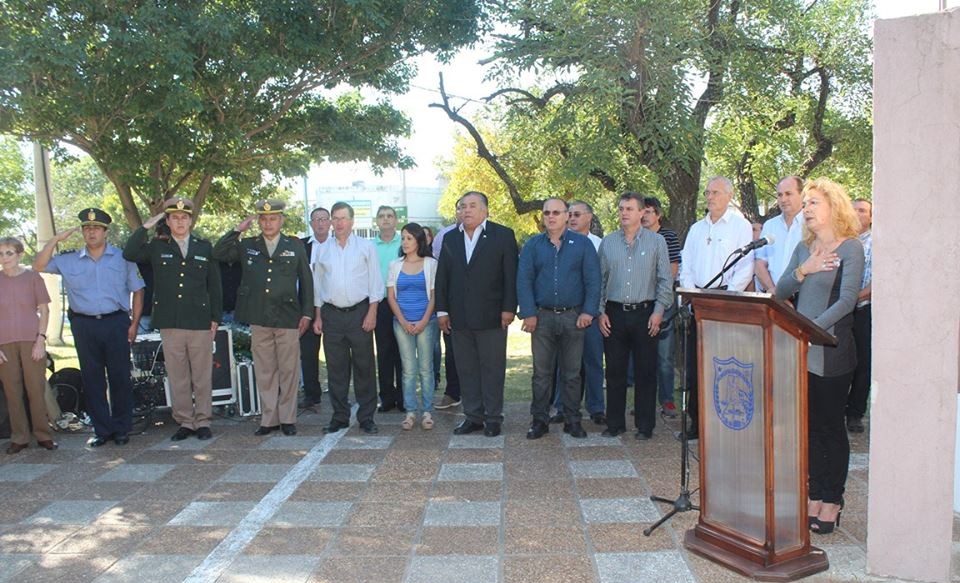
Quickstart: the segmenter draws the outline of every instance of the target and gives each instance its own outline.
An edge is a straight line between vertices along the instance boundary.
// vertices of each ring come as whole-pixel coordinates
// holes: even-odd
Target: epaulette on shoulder
[[[80,249],[78,248],[73,248],[75,249],[70,249],[62,251],[58,254],[63,255],[77,253]]]

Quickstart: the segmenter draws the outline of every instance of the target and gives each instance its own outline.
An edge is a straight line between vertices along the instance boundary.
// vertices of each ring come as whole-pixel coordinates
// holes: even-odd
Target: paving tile
[[[150,526],[130,526],[94,524],[80,529],[62,541],[50,550],[49,553],[66,554],[110,554],[123,555],[129,549],[143,541],[154,528]]]
[[[499,551],[499,529],[495,526],[473,527],[423,526],[416,551],[416,555],[496,555]]]
[[[273,583],[304,583],[320,561],[320,557],[307,555],[293,555],[253,556],[247,555],[238,557],[228,566],[217,580],[218,583],[249,583],[253,581],[269,581]]]
[[[48,551],[80,529],[81,525],[61,525],[20,525],[9,527],[0,534],[0,547],[4,554],[34,554],[39,555]]]
[[[388,450],[358,449],[332,449],[323,459],[320,465],[335,464],[362,464],[375,465],[380,463],[386,455]]]
[[[368,481],[376,469],[376,465],[366,464],[320,464],[311,474],[308,479],[313,481],[336,482],[364,482]]]
[[[115,501],[75,501],[68,500],[53,502],[24,520],[23,523],[44,525],[51,524],[78,524],[82,525],[91,523],[99,516],[118,503]]]
[[[433,483],[426,481],[396,481],[392,482],[370,482],[358,500],[364,503],[382,503],[386,501],[394,501],[399,503],[422,504],[429,498]]]
[[[496,436],[492,438],[480,435],[452,435],[449,440],[448,447],[451,449],[504,449],[505,435]]]
[[[644,481],[639,478],[585,478],[576,480],[576,490],[580,497],[585,499],[598,498],[611,498],[640,497],[644,496],[646,491]]]
[[[203,526],[236,526],[257,504],[253,502],[192,502],[169,521],[168,525]]]
[[[175,556],[165,555],[134,555],[120,560],[115,563],[101,575],[95,579],[93,583],[139,583],[144,581],[144,575],[149,572],[149,582],[154,583],[179,583],[190,574],[197,565],[202,561],[203,557],[184,555]]]
[[[506,492],[508,499],[559,499],[563,498],[572,499],[575,493],[572,487],[572,482],[568,479],[559,480],[555,479],[545,479],[539,480],[533,479],[521,480],[514,479],[507,481]]]
[[[352,512],[349,517],[347,524],[354,527],[369,526],[407,526],[421,523],[424,512],[424,507],[422,503],[385,503],[381,500],[377,502],[363,502],[355,504]]]
[[[866,470],[869,466],[869,453],[850,453],[849,462],[848,466],[850,470]]]
[[[197,501],[227,502],[232,501],[258,501],[264,497],[271,489],[275,487],[275,483],[263,482],[258,483],[230,482],[216,482],[208,489],[197,497]]]
[[[99,476],[95,481],[102,482],[153,482],[161,478],[177,466],[170,464],[155,464],[147,463],[145,464],[123,464]]]
[[[379,450],[388,449],[395,439],[390,436],[347,435],[338,442],[334,449],[372,449]]]
[[[430,501],[427,506],[423,525],[436,526],[495,526],[501,524],[501,502],[460,502]]]
[[[502,463],[446,463],[441,466],[438,478],[438,481],[502,481],[503,477],[503,467]]]
[[[574,438],[567,434],[561,435],[561,442],[563,446],[571,448],[609,447],[613,444],[616,444],[615,438],[602,437],[602,430],[595,432],[588,432],[587,438]]]
[[[16,583],[87,583],[91,581],[117,561],[118,557],[104,553],[95,554],[48,554],[35,558],[35,562],[16,576]]]
[[[503,481],[487,481],[481,482],[475,481],[473,482],[438,482],[435,489],[429,497],[434,500],[459,501],[498,501],[502,499],[503,493]]]
[[[598,461],[571,461],[569,464],[571,472],[575,478],[591,478],[638,477],[636,470],[631,462],[627,460],[602,460]]]
[[[436,583],[440,581],[447,583],[497,583],[499,567],[497,558],[493,556],[470,556],[449,555],[445,556],[436,556],[414,557],[404,583]]]
[[[106,511],[95,520],[93,524],[134,525],[153,525],[158,526],[166,523],[184,508],[188,504],[188,500],[161,500],[141,499],[137,497],[131,497]]]
[[[576,502],[570,498],[551,499],[546,497],[539,499],[528,499],[522,500],[510,499],[506,502],[505,517],[508,525],[523,525],[543,527],[558,525],[580,525],[580,513]]]
[[[596,553],[595,559],[599,573],[599,583],[660,583],[667,580],[673,583],[696,583],[695,579],[684,561],[680,552],[675,550],[635,553]]]
[[[355,501],[365,490],[365,482],[332,482],[312,481],[308,479],[299,486],[290,497],[290,501]]]
[[[825,551],[829,560],[829,570],[818,575],[826,580],[833,581],[884,581],[887,579],[871,576],[866,573],[866,563],[867,559],[865,551],[858,546],[843,544],[819,544],[820,540],[812,542],[818,547]]]
[[[417,524],[399,527],[344,527],[339,530],[330,551],[332,555],[351,556],[402,556],[409,555],[414,545],[414,540],[417,534]]]
[[[646,498],[614,498],[612,499],[582,499],[580,503],[585,521],[589,523],[639,523],[654,522],[660,518],[660,514],[652,502]]]
[[[274,483],[279,481],[290,472],[293,466],[276,464],[235,464],[218,479],[224,482],[263,482]]]
[[[243,555],[302,555],[319,556],[324,553],[327,546],[334,538],[336,530],[329,528],[292,527],[284,526],[265,526],[257,535],[243,550]]]
[[[247,451],[236,452],[237,459],[232,463],[253,464],[264,464],[285,465],[292,466],[302,460],[308,451],[297,449],[266,449],[262,450],[253,448]]]
[[[504,559],[504,583],[568,583],[572,581],[579,583],[592,583],[597,581],[590,558],[583,555],[550,555],[548,556],[509,556]]]
[[[584,533],[580,525],[558,526],[515,526],[509,521],[505,530],[504,553],[510,555],[526,555],[586,553],[586,545]]]
[[[632,553],[659,550],[669,550],[675,548],[672,532],[678,532],[681,539],[683,531],[676,528],[677,522],[672,522],[667,525],[661,526],[649,536],[643,536],[643,526],[636,524],[624,523],[590,524],[587,529],[595,552],[602,553]]]
[[[502,462],[504,457],[504,449],[490,448],[488,449],[450,449],[446,451],[443,459],[444,463],[493,463]]]
[[[48,505],[48,501],[40,499],[26,499],[16,497],[9,499],[0,499],[0,531],[2,531],[2,525],[9,524],[15,524],[20,522],[27,517],[35,513]]]
[[[595,446],[597,447],[587,447],[571,448],[566,451],[567,455],[570,460],[577,461],[605,460],[622,460],[628,452],[622,447]]]
[[[324,559],[320,566],[310,579],[308,583],[401,583],[409,560],[408,556],[398,557],[353,557],[333,556]]]
[[[0,583],[12,582],[20,579],[16,575],[34,564],[34,559],[29,557],[13,555],[0,555]]]
[[[194,526],[162,526],[153,531],[152,535],[143,541],[134,549],[132,554],[149,555],[184,555],[193,554],[205,556],[214,550],[230,532],[230,528],[226,527],[219,528]]]
[[[310,450],[324,439],[318,436],[298,436],[280,436],[269,438],[259,445],[257,449],[264,450]]]
[[[55,464],[47,464],[41,463],[35,464],[7,463],[0,466],[0,482],[29,482],[47,474],[59,467]]]
[[[288,501],[283,503],[274,515],[268,522],[271,526],[324,527],[338,526],[343,524],[353,505],[349,502],[316,502]]]
[[[221,437],[219,434],[215,433],[213,438],[206,440],[191,438],[179,441],[171,441],[169,438],[161,440],[147,448],[147,450],[171,452],[190,452],[201,451],[214,445]]]

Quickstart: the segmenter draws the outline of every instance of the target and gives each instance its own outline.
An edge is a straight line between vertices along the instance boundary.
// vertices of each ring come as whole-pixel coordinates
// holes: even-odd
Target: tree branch
[[[810,175],[814,169],[831,155],[833,148],[833,140],[826,136],[823,131],[823,126],[830,90],[829,73],[822,67],[818,67],[818,73],[820,80],[820,85],[817,106],[814,113],[813,123],[810,132],[811,139],[816,145],[814,150],[805,161],[801,168],[800,175],[806,177]]]
[[[439,77],[439,90],[443,103],[432,103],[428,106],[438,108],[445,112],[450,119],[464,127],[475,141],[477,148],[477,155],[487,162],[507,188],[509,195],[518,214],[524,214],[540,210],[543,204],[543,200],[524,200],[512,178],[500,162],[496,155],[489,151],[480,133],[473,124],[451,107],[448,96],[445,90],[442,72]]]

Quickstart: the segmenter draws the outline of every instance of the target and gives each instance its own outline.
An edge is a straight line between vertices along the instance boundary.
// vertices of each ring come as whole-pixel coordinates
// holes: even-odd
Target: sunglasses
[[[542,211],[544,216],[558,216],[562,214],[564,214],[568,211],[562,210],[546,210]]]

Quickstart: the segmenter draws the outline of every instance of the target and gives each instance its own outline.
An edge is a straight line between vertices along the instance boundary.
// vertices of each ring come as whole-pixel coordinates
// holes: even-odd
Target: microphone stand
[[[687,309],[689,302],[683,302],[678,310],[677,317],[678,329],[682,335],[683,365],[683,379],[681,395],[681,429],[680,433],[681,449],[681,468],[680,493],[676,499],[671,499],[658,496],[650,496],[651,501],[668,504],[673,507],[654,524],[642,531],[645,536],[650,536],[655,530],[668,521],[676,514],[694,510],[699,511],[699,507],[691,502],[689,484],[690,469],[689,464],[689,442],[687,428],[688,401],[690,388],[688,382],[687,369],[690,365],[687,358],[688,352],[689,333],[692,317],[692,311]],[[709,288],[719,280],[749,252],[738,249],[728,257],[722,270],[717,274],[705,285],[703,289]],[[734,255],[738,255],[733,261],[729,261]]]

